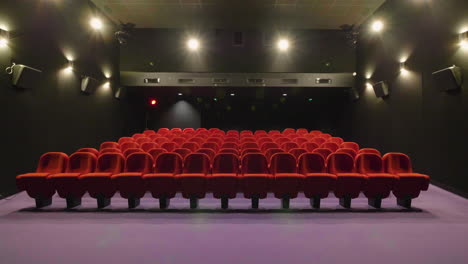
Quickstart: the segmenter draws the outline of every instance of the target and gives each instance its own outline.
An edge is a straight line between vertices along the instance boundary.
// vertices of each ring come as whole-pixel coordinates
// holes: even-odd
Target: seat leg
[[[375,208],[379,209],[381,208],[382,198],[378,197],[373,197],[375,198],[368,198],[368,205],[369,205]]]
[[[36,208],[40,208],[45,207],[51,205],[52,202],[52,198],[43,199],[41,198],[36,198],[35,200]]]
[[[411,208],[411,204],[412,200],[411,198],[397,198],[397,203],[398,205],[406,208],[409,209]]]
[[[140,198],[128,198],[128,206],[130,209],[138,207],[140,204]]]
[[[228,209],[229,205],[229,198],[225,197],[221,198],[221,208],[224,209]]]
[[[315,209],[320,209],[321,199],[319,196],[317,196],[310,199],[311,208],[312,206]]]
[[[284,196],[286,197],[283,197],[281,201],[282,205],[282,209],[289,209],[290,205],[290,198],[288,196]]]
[[[159,203],[160,209],[167,209],[169,207],[170,203],[170,199],[168,198],[162,197],[164,198],[159,198]]]
[[[191,197],[190,200],[190,209],[197,209],[198,207],[199,199],[195,197]]]
[[[100,197],[98,198],[97,199],[97,205],[99,209],[105,208],[106,207],[110,205],[111,203],[111,198]]]
[[[351,208],[351,198],[349,197],[344,197],[339,199],[339,204],[343,207],[348,209]]]
[[[251,200],[251,205],[252,209],[258,209],[259,207],[259,198],[257,197],[252,197]]]
[[[70,209],[75,207],[81,205],[81,197],[75,198],[77,197],[67,197],[66,199],[67,209]]]

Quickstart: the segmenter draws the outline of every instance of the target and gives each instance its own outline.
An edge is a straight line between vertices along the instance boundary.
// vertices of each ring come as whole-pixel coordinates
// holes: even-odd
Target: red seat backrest
[[[153,158],[155,161],[159,155],[163,153],[167,153],[167,150],[162,148],[154,148],[152,150],[151,148],[148,152]]]
[[[228,153],[232,154],[239,155],[239,152],[237,148],[236,149],[232,148],[223,148],[218,152],[221,153]]]
[[[296,159],[300,158],[298,157],[304,153],[306,153],[309,152],[305,149],[301,148],[294,148],[289,151],[289,153],[291,153]]]
[[[281,173],[295,173],[297,172],[296,159],[292,154],[288,153],[275,153],[271,158],[270,167],[270,171],[272,174]]]
[[[321,144],[320,147],[321,148],[325,148],[331,150],[333,152],[337,151],[340,147],[340,146],[334,143],[328,142]]]
[[[159,146],[159,145],[153,142],[146,142],[142,144],[141,145],[141,149],[146,152],[147,152],[151,149],[160,147]]]
[[[279,135],[282,133],[280,131],[276,130],[270,130],[268,133],[268,135],[272,136],[273,135]]]
[[[350,155],[354,158],[355,158],[357,154],[355,150],[354,149],[346,148],[341,148],[337,150],[336,153],[346,153]]]
[[[120,146],[117,142],[113,142],[107,141],[109,142],[103,142],[100,146],[100,150],[107,148],[120,148]]]
[[[166,150],[169,152],[171,152],[178,147],[178,144],[177,144],[173,142],[167,142],[162,144],[161,143],[161,148],[167,149]]]
[[[122,137],[118,140],[118,144],[120,145],[127,142],[134,142],[134,139],[130,137]]]
[[[206,150],[206,148],[214,150],[216,152],[220,151],[219,150],[219,145],[217,143],[211,142],[206,142],[201,145],[201,148],[205,148]]]
[[[91,153],[97,156],[99,155],[99,151],[93,148],[81,148],[76,152],[86,152]]]
[[[226,142],[228,143],[224,143],[221,147],[222,149],[225,148],[229,148],[238,149],[239,147],[240,146],[236,143],[232,142]]]
[[[256,148],[245,148],[247,149],[243,149],[241,153],[241,156],[243,156],[249,153],[262,153],[260,149]]]
[[[135,153],[139,152],[143,152],[143,150],[139,148],[128,148],[130,149],[126,149],[123,153],[124,156],[127,157],[132,154]]]
[[[155,161],[155,165],[154,172],[157,173],[161,173],[180,174],[182,171],[183,163],[183,159],[179,154],[175,153],[162,153],[157,156],[157,157]]]
[[[243,155],[241,168],[243,174],[268,174],[268,163],[266,158],[263,154],[257,153],[251,153],[244,156]]]
[[[50,173],[52,174],[57,173],[61,173],[65,171],[68,165],[69,159],[68,155],[64,153],[58,152],[49,152],[44,154],[40,157],[40,158],[36,172],[41,173]]]
[[[297,128],[296,134],[300,135],[304,135],[309,133],[308,130],[303,128],[299,128],[298,130]]]
[[[293,142],[297,143],[299,146],[309,141],[307,138],[303,137],[297,137],[293,139]]]
[[[287,143],[283,143],[281,146],[282,149],[286,151],[284,152],[290,152],[288,151],[295,148],[299,148],[299,145],[297,143],[291,142],[286,142]]]
[[[107,149],[102,149],[99,153],[99,155],[102,155],[104,153],[121,153],[121,150],[117,148],[105,148]]]
[[[90,173],[94,171],[96,166],[97,158],[95,154],[83,152],[78,152],[73,154],[69,157],[69,160],[68,165],[66,171],[66,172],[71,173]]]
[[[326,161],[327,165],[327,169],[329,173],[335,174],[342,173],[353,173],[354,171],[354,160],[352,156],[348,154],[344,153],[333,153],[328,156],[328,157]]]
[[[321,155],[317,153],[305,153],[300,156],[298,160],[298,172],[302,174],[315,173],[323,173],[326,171],[325,160],[322,155]]]
[[[198,144],[194,142],[186,142],[182,144],[181,147],[182,148],[190,149],[192,152],[195,151],[199,148],[199,144]]]
[[[295,129],[289,128],[285,128],[287,129],[284,129],[282,134],[285,135],[290,134],[294,134],[296,133]]]
[[[368,173],[382,173],[384,172],[383,165],[383,161],[382,159],[379,155],[375,154],[362,153],[362,154],[357,155],[355,161],[355,167],[357,172],[365,174]]]
[[[260,149],[264,152],[265,152],[269,149],[275,148],[279,148],[279,145],[273,142],[267,142],[262,144],[261,143],[261,147]]]
[[[349,148],[354,149],[357,153],[359,150],[359,145],[357,143],[353,142],[345,142],[340,145],[340,148]]]
[[[201,173],[206,174],[210,173],[210,162],[211,158],[206,154],[202,153],[194,153],[190,154],[186,157],[184,162],[183,173]]]
[[[146,130],[142,132],[144,133],[143,134],[147,136],[148,136],[156,134],[157,133],[153,130]]]
[[[125,172],[134,172],[141,173],[145,174],[151,172],[153,165],[154,161],[151,155],[147,153],[143,152],[136,152],[138,153],[133,153],[128,156],[126,161],[125,168]]]
[[[285,143],[290,142],[292,141],[288,138],[284,137],[280,137],[276,139],[275,142],[280,145],[284,144]]]
[[[137,139],[134,141],[140,145],[146,142],[152,142],[153,140],[151,138],[147,137],[142,137]]]
[[[132,142],[127,142],[120,145],[121,152],[126,152],[124,151],[130,148],[139,148],[139,144]]]
[[[319,148],[312,150],[312,153],[317,153],[323,156],[324,160],[325,159],[329,158],[327,157],[333,152],[329,149]]]
[[[213,174],[216,173],[236,173],[236,175],[239,171],[239,160],[237,155],[236,154],[226,153],[220,153],[214,157],[212,171],[213,169]]]
[[[164,137],[159,137],[157,138],[156,138],[152,141],[155,143],[159,145],[169,142],[170,142],[168,138]]]
[[[176,143],[179,147],[181,145],[187,140],[183,137],[176,137],[172,139],[172,142]]]
[[[388,153],[383,156],[384,168],[385,172],[392,173],[392,174],[403,173],[412,173],[413,171],[411,161],[408,155],[401,153]]]
[[[376,154],[380,156],[381,156],[381,154],[379,150],[372,148],[362,148],[364,149],[360,149],[358,153],[359,154],[363,153]]]
[[[259,147],[257,143],[252,142],[249,142],[241,144],[241,149],[251,149],[255,148],[259,149]]]
[[[316,143],[310,142],[306,142],[301,145],[301,148],[303,148],[307,150],[309,152],[311,152],[319,147]]]
[[[338,137],[332,137],[330,138],[329,138],[327,142],[334,143],[338,145],[340,145],[345,141],[342,138]]]
[[[272,149],[268,149],[265,153],[265,157],[266,156],[269,161],[271,157],[272,156],[277,153],[281,153],[286,152],[282,149],[278,148],[270,148]]]
[[[193,152],[189,149],[183,148],[177,148],[179,149],[175,149],[173,152],[178,154],[182,156],[184,158],[191,153]]]
[[[311,139],[310,142],[314,143],[320,146],[322,144],[326,142],[326,139],[318,137],[315,137]]]
[[[100,155],[97,161],[97,166],[95,171],[97,172],[104,173],[110,173],[115,174],[119,173],[123,171],[125,166],[125,158],[122,154],[118,153],[105,153],[101,155]]]
[[[207,148],[201,148],[197,150],[196,153],[203,153],[209,156],[211,160],[213,158],[215,158],[213,157],[217,154],[216,153],[213,149]]]

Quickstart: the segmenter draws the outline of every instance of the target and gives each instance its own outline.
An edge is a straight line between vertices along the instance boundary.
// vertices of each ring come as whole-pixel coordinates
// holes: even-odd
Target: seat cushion
[[[127,173],[120,173],[112,176],[111,178],[114,182],[117,190],[120,193],[121,197],[128,199],[129,198],[139,198],[143,197],[146,191],[146,187],[142,177],[144,175],[141,173],[125,172]]]
[[[279,199],[284,198],[296,198],[300,190],[300,186],[302,185],[302,181],[304,177],[302,174],[292,173],[276,173],[273,177],[271,183],[271,188],[273,192],[275,197]]]
[[[270,181],[272,178],[270,174],[243,174],[239,179],[241,184],[241,188],[244,194],[244,197],[250,199],[255,197],[261,199],[265,199],[271,187],[270,184]]]
[[[174,198],[179,188],[176,179],[175,175],[172,173],[151,173],[143,175],[143,179],[146,185],[147,190],[151,192],[152,196],[157,199],[162,198]]]
[[[304,175],[304,179],[301,188],[307,198],[326,198],[329,194],[335,187],[337,176],[333,174],[327,173],[308,173]]]
[[[239,189],[238,184],[238,175],[235,173],[215,173],[207,177],[207,191],[211,191],[214,197],[218,199],[223,198],[231,198],[229,199],[235,198]]]
[[[188,199],[193,197],[201,199],[205,197],[206,193],[206,178],[207,180],[206,174],[202,173],[184,173],[176,176],[180,183],[180,187],[181,191],[183,197]]]
[[[59,173],[53,174],[48,176],[48,180],[51,181],[54,187],[58,193],[61,198],[79,198],[83,196],[86,192],[83,182],[79,180],[80,173]]]
[[[366,197],[371,198],[387,198],[392,190],[396,180],[397,179],[395,175],[387,173],[370,173],[366,174],[367,180],[363,191]]]
[[[51,174],[47,173],[28,173],[26,174],[18,175],[16,178],[16,182],[17,186],[20,191],[25,190],[31,198],[35,198],[48,199],[52,197],[55,193],[55,190],[51,182],[46,179]]]
[[[354,173],[338,173],[335,187],[334,193],[337,198],[343,198],[347,197],[352,198],[357,198],[362,190],[363,191],[367,179],[364,174]]]
[[[419,196],[420,191],[427,190],[429,185],[430,180],[429,176],[423,174],[415,173],[400,173],[396,175],[397,179],[393,188],[393,194],[398,198],[415,198]]]

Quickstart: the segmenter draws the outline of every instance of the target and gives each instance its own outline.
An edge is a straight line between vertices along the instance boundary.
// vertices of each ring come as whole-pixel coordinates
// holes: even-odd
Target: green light
[[[212,100],[217,101],[218,101],[218,98],[215,98]]]
[[[310,102],[314,100],[311,98],[308,99],[309,103]]]

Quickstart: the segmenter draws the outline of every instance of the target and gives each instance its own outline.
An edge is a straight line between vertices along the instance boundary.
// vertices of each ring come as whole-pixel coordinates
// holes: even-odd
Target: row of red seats
[[[104,207],[108,205],[112,196],[118,191],[122,197],[128,199],[130,208],[137,206],[147,190],[152,193],[153,197],[159,199],[161,208],[166,208],[177,192],[181,192],[183,197],[190,199],[191,208],[197,208],[198,199],[204,198],[207,192],[213,192],[214,197],[221,199],[223,209],[228,207],[228,199],[235,198],[238,192],[242,192],[245,198],[252,199],[252,208],[258,208],[259,199],[265,198],[268,192],[273,192],[276,197],[282,199],[283,208],[288,208],[290,199],[297,197],[298,192],[304,192],[305,196],[311,199],[312,206],[320,208],[320,199],[327,197],[332,190],[342,206],[349,208],[353,199],[363,192],[369,200],[370,205],[379,208],[382,199],[388,197],[392,190],[400,206],[411,207],[411,199],[416,198],[422,190],[427,190],[429,183],[429,176],[413,173],[409,157],[400,153],[387,153],[383,158],[374,153],[361,153],[354,158],[348,153],[332,153],[326,159],[318,153],[303,153],[297,159],[290,153],[275,153],[269,162],[263,153],[250,153],[243,156],[240,161],[238,155],[227,153],[220,153],[212,159],[204,153],[191,153],[184,160],[178,153],[166,153],[158,154],[155,159],[149,153],[139,152],[131,154],[126,158],[118,152],[103,153],[97,158],[94,154],[86,152],[77,152],[69,157],[63,153],[48,153],[42,156],[36,173],[23,174],[16,177],[19,190],[26,190],[31,197],[36,199],[36,207],[49,205],[56,190],[59,196],[66,199],[68,207],[73,207],[81,203],[81,197],[87,192],[98,201],[98,207]]]

